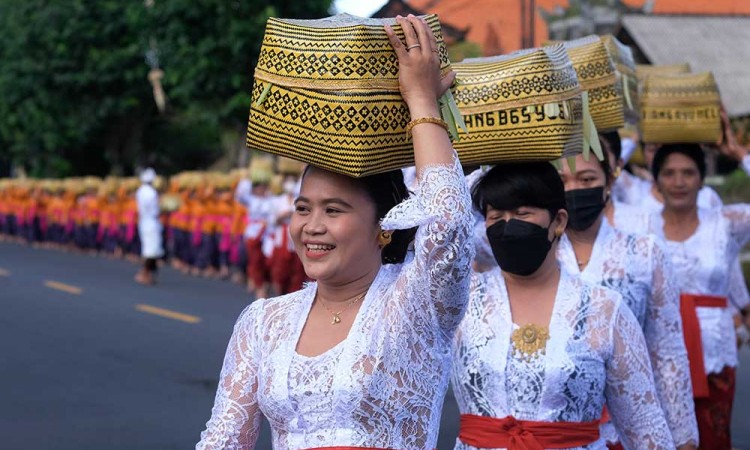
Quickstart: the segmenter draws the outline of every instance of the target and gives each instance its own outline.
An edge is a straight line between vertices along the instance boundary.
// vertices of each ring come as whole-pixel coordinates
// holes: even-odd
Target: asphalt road
[[[21,245],[0,243],[0,436],[0,448],[40,450],[160,450],[193,448],[210,414],[224,352],[236,317],[250,300],[242,288],[231,283],[185,276],[170,269],[161,269],[159,285],[145,288],[131,281],[138,267],[125,261],[25,247]],[[736,448],[750,450],[750,369],[746,369],[750,352],[743,351],[744,368],[739,369],[733,428]],[[457,410],[450,392],[444,409],[439,450],[451,449],[457,432]],[[265,425],[257,449],[270,449],[269,433]]]

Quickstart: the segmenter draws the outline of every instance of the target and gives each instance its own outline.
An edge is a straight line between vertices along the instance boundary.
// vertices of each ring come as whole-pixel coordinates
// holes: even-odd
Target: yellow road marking
[[[156,307],[149,305],[143,304],[139,304],[135,306],[136,310],[147,313],[171,319],[193,324],[201,321],[200,317],[190,315],[166,309]]]
[[[10,276],[10,272],[8,270],[1,268],[0,269],[0,276],[4,276],[5,277]]]
[[[46,287],[57,290],[76,295],[80,295],[82,293],[82,289],[78,287],[59,282],[50,280],[46,280],[44,284]]]

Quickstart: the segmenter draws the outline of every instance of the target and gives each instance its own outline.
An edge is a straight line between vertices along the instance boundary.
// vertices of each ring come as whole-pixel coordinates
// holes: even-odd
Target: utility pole
[[[523,49],[527,47],[527,37],[526,28],[527,24],[526,17],[526,0],[519,0],[520,4],[520,45]]]
[[[529,21],[529,43],[528,47],[534,47],[536,43],[535,40],[535,31],[536,13],[535,0],[529,0],[529,15],[528,13]]]

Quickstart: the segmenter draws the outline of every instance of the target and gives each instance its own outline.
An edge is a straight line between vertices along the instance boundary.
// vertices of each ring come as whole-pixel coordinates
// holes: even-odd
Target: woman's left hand
[[[399,83],[402,96],[412,112],[414,118],[422,115],[413,113],[426,107],[430,109],[437,107],[437,99],[449,89],[455,78],[453,71],[445,77],[441,77],[439,52],[435,36],[426,21],[410,14],[407,18],[397,16],[396,20],[403,30],[405,37],[405,43],[401,41],[390,26],[386,25],[385,29],[399,61]]]

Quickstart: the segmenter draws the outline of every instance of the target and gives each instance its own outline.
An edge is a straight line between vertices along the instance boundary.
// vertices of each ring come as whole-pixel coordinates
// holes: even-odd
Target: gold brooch
[[[545,349],[547,340],[549,339],[549,332],[547,327],[538,326],[534,324],[527,324],[513,331],[511,338],[513,344],[516,350],[517,350],[529,360],[537,353]]]

